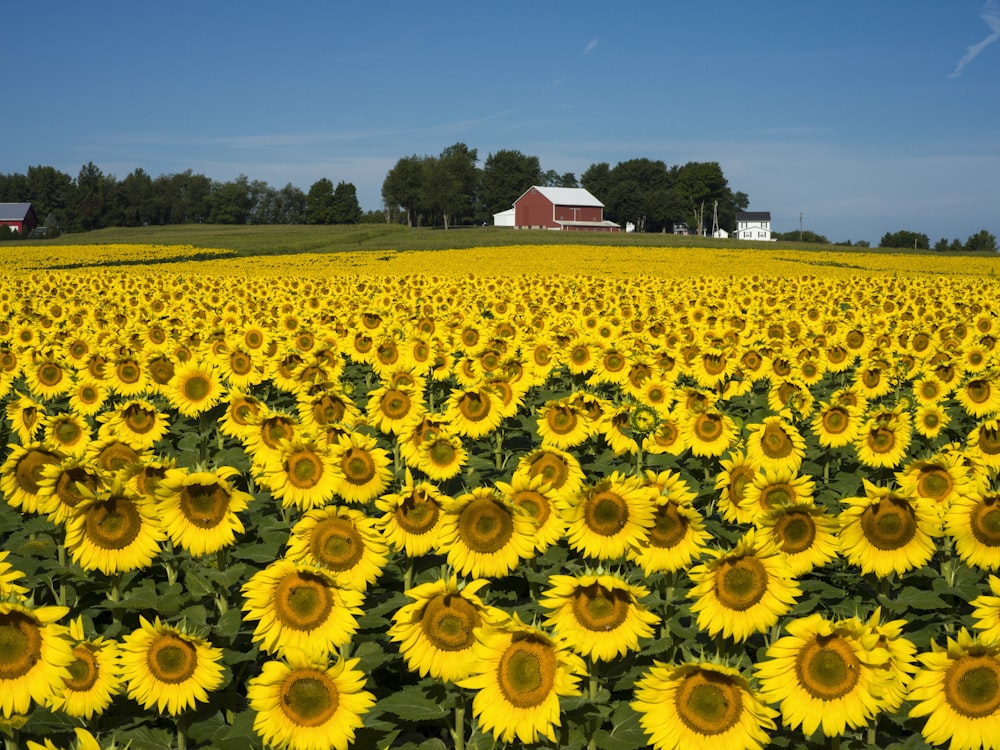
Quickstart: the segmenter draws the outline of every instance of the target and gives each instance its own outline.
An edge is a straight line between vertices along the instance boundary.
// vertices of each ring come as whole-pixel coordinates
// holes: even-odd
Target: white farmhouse
[[[769,211],[763,212],[737,212],[736,217],[737,228],[734,237],[740,240],[771,241],[771,216]]]

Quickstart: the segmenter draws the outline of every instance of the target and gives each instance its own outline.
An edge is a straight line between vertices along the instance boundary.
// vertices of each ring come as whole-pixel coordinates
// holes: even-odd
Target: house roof
[[[23,221],[32,208],[32,203],[0,203],[0,221]]]
[[[764,211],[762,212],[738,212],[736,215],[736,221],[771,221],[771,216],[769,211]]]
[[[518,198],[518,201],[533,188],[555,205],[604,207],[602,203],[588,191],[582,188],[547,187],[543,186],[534,186]]]

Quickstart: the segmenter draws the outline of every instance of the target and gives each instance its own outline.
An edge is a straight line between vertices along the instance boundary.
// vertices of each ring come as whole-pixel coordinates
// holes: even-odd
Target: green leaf
[[[420,685],[410,685],[378,701],[377,707],[385,711],[392,713],[402,719],[413,721],[425,721],[440,720],[447,716],[451,713],[453,706],[438,701],[426,696],[423,689]]]
[[[222,614],[215,623],[214,630],[216,634],[223,638],[232,639],[236,637],[239,632],[242,625],[242,619],[240,610],[232,608]]]
[[[146,750],[174,750],[175,733],[160,729],[151,729],[140,727],[122,732],[117,735],[116,740],[123,740],[121,744]]]
[[[923,590],[912,587],[905,587],[899,595],[898,600],[908,608],[920,610],[927,610],[950,609],[949,605],[937,594],[929,590]]]
[[[621,701],[617,705],[610,721],[612,725],[611,729],[599,728],[595,734],[596,744],[602,750],[630,750],[647,745],[647,737],[640,724],[640,717],[626,701]]]
[[[231,725],[217,729],[212,738],[212,747],[216,750],[248,750],[248,742],[250,747],[260,747],[259,742],[255,741],[256,734],[252,727],[257,713],[251,710],[247,710],[236,714]]]

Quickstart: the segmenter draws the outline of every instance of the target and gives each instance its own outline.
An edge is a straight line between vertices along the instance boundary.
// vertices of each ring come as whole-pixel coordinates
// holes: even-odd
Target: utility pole
[[[803,212],[800,211],[800,221],[799,240],[800,244],[802,242],[803,230]]]

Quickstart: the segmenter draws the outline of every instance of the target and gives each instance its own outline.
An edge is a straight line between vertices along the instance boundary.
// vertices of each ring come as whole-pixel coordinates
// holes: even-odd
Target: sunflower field
[[[556,246],[240,258],[226,251],[160,246],[66,246],[4,259],[0,280],[0,431],[0,733],[9,748],[246,748],[428,750],[514,747],[619,750],[658,748],[1000,748],[1000,265],[996,260],[880,254]]]

